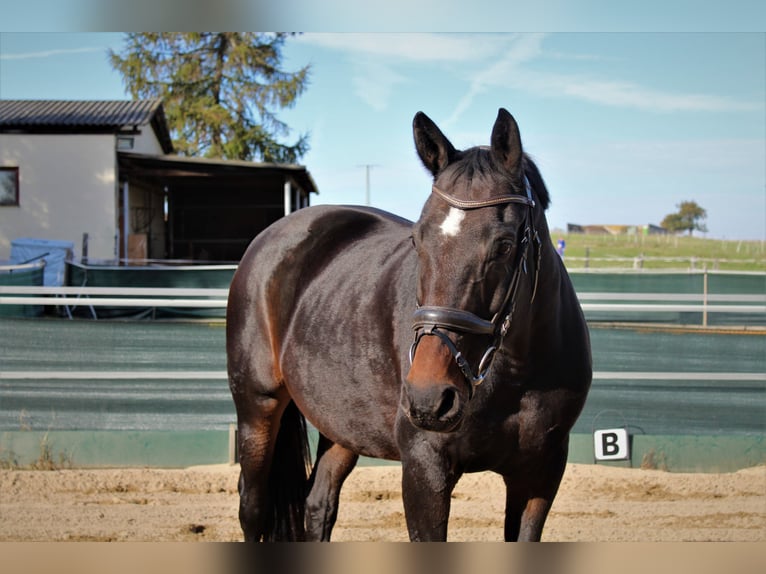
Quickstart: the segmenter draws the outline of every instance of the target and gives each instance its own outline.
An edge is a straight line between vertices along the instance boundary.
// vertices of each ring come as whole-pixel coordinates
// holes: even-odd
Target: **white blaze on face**
[[[465,212],[452,206],[446,218],[441,225],[440,228],[443,234],[449,236],[456,236],[460,231],[461,222],[462,222],[465,216]]]

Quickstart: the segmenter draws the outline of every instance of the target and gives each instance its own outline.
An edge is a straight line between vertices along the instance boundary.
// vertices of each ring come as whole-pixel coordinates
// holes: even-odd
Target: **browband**
[[[434,185],[432,187],[433,192],[452,206],[462,210],[469,210],[510,203],[518,203],[526,205],[532,208],[535,208],[535,202],[532,196],[531,187],[526,175],[524,180],[526,196],[514,195],[509,194],[493,197],[483,200],[463,200],[455,198],[447,194]]]

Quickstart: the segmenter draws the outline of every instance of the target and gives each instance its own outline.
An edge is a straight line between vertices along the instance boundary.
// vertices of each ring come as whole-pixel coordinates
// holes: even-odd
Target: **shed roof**
[[[139,100],[0,100],[0,132],[17,131],[33,133],[109,133],[151,125],[165,153],[171,153],[173,149],[161,100],[157,99]]]
[[[251,176],[255,174],[277,173],[284,177],[291,177],[301,189],[308,194],[312,193],[319,194],[318,188],[306,166],[294,164],[284,164],[203,158],[199,158],[169,155],[163,156],[147,155],[129,152],[118,152],[118,158],[121,172],[128,173],[138,176],[156,178],[181,177],[197,177],[208,178],[217,176],[236,175]]]

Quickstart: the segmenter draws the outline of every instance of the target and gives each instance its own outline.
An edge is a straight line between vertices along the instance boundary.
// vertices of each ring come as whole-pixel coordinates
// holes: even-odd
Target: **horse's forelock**
[[[523,194],[524,192],[521,182],[515,182],[512,177],[498,162],[488,147],[474,147],[459,153],[456,160],[449,164],[437,178],[437,185],[447,193],[459,199],[485,199],[491,195],[497,195],[496,189],[500,188],[504,190],[511,189],[516,193]]]
[[[445,192],[459,199],[485,199],[497,189],[510,190],[520,195],[525,195],[524,181],[518,181],[500,164],[487,146],[480,146],[458,152],[456,160],[451,163],[438,175],[436,185]],[[550,196],[544,181],[535,163],[528,155],[524,154],[522,166],[523,171],[533,190],[537,202],[546,210],[550,204]]]

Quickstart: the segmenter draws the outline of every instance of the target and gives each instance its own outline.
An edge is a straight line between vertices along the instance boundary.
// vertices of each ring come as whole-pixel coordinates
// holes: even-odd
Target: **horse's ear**
[[[420,158],[426,168],[435,176],[451,162],[457,151],[431,119],[422,112],[418,112],[413,119],[413,131],[416,148]]]
[[[518,126],[512,115],[505,108],[500,108],[492,131],[491,140],[491,149],[496,156],[507,169],[512,173],[516,174],[521,167],[522,153],[522,146]]]

